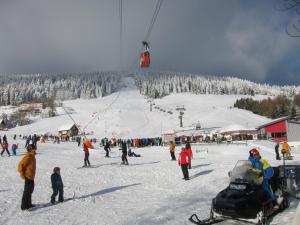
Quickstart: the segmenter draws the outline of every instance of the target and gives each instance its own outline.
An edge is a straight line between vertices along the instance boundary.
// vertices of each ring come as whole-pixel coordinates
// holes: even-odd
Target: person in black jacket
[[[122,164],[128,165],[127,154],[127,145],[126,141],[122,141],[124,142],[121,142],[122,156],[122,161],[121,165]]]
[[[51,203],[54,204],[55,204],[55,199],[57,195],[58,193],[59,195],[59,199],[58,197],[59,202],[63,202],[64,201],[63,192],[63,184],[62,179],[60,175],[60,169],[59,167],[55,167],[53,170],[53,174],[51,176],[51,181],[52,185],[53,193],[51,197]]]
[[[110,145],[108,141],[106,141],[106,143],[104,145],[104,149],[106,153],[105,157],[109,157],[109,152],[111,149],[110,150]]]

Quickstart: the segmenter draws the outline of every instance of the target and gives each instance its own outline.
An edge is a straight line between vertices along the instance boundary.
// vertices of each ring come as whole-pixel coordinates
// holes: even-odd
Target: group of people
[[[35,157],[37,146],[31,137],[32,144],[26,142],[27,152],[17,167],[21,177],[25,181],[21,207],[22,210],[28,209],[34,206],[31,201],[31,196],[34,189],[34,181],[36,166],[36,161]],[[250,150],[248,159],[251,163],[254,170],[262,176],[263,180],[261,186],[268,194],[275,204],[281,204],[282,197],[275,196],[270,186],[269,182],[274,173],[273,169],[267,161],[261,158],[260,152],[256,149]],[[190,144],[188,141],[184,147],[182,147],[178,157],[178,164],[181,168],[184,180],[189,180],[189,169],[191,169],[191,161],[193,157],[193,152]],[[59,203],[64,201],[63,193],[63,183],[60,174],[60,167],[55,167],[51,176],[51,181],[53,192],[51,196],[51,203],[55,204],[56,195],[59,195],[58,199]],[[128,165],[128,161],[127,156],[132,157],[140,157],[140,155],[134,153],[128,145],[126,141],[122,141],[120,144],[120,150],[123,152],[121,157],[122,163],[120,164]],[[83,140],[84,164],[83,168],[91,166],[89,159],[89,148],[93,148],[92,144],[86,139]],[[281,151],[284,157],[288,154],[290,157],[290,146],[284,141]],[[171,160],[176,161],[175,152],[175,145],[171,140],[169,147],[171,158]],[[110,144],[108,141],[104,143],[104,149],[106,153],[105,157],[109,157],[110,148]],[[7,143],[7,138],[4,136],[1,143],[1,137],[0,140],[3,150],[1,154],[6,150],[10,154],[7,148],[3,149],[3,144]],[[276,159],[280,159],[279,152],[279,144],[275,145]]]
[[[282,144],[281,151],[282,154],[284,159],[292,159],[291,152],[291,148],[287,142],[285,140]],[[277,160],[281,160],[281,158],[279,152],[280,143],[278,141],[275,146],[276,161]]]
[[[1,155],[2,157],[5,151],[8,155],[9,156],[11,156],[10,151],[8,149],[9,146],[6,135],[5,134],[1,140],[1,135],[0,138],[0,144],[2,148]],[[18,147],[18,144],[13,144],[11,149],[12,151],[12,153],[15,157],[16,155],[16,151]]]

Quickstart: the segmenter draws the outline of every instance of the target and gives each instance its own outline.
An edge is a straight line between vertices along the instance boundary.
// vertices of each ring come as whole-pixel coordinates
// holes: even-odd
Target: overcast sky
[[[285,34],[285,27],[295,16],[294,11],[282,12],[275,9],[273,0],[164,0],[149,40],[151,56],[151,69],[215,75],[230,75],[248,79],[254,81],[281,84],[300,84],[300,38],[291,38]],[[33,73],[61,71],[75,71],[120,70],[119,23],[119,0],[0,0],[0,73]],[[122,61],[123,69],[129,69],[133,62],[138,63],[137,56],[141,47],[141,41],[144,39],[154,11],[157,0],[123,0],[123,50]]]

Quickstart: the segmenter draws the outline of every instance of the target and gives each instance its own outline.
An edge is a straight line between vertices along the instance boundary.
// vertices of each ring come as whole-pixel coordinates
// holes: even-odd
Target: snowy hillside
[[[58,108],[58,117],[39,119],[34,123],[28,126],[18,127],[8,131],[0,131],[1,136],[7,134],[9,144],[19,143],[20,148],[17,152],[17,156],[8,157],[4,154],[0,159],[0,170],[2,174],[0,178],[0,224],[7,225],[54,225],[58,224],[67,225],[75,224],[98,225],[113,225],[117,224],[128,225],[152,225],[157,224],[174,225],[191,224],[188,220],[189,216],[196,212],[202,219],[208,216],[212,198],[228,184],[228,171],[233,168],[237,160],[247,159],[249,150],[254,146],[259,147],[262,155],[274,166],[280,164],[275,158],[271,143],[257,142],[251,142],[246,145],[193,145],[194,157],[189,181],[182,180],[182,173],[176,161],[171,161],[167,147],[152,147],[133,149],[136,153],[143,155],[139,158],[129,158],[129,166],[120,165],[120,153],[117,148],[112,149],[111,158],[105,158],[103,149],[96,144],[96,150],[90,150],[90,160],[93,168],[82,168],[83,162],[82,148],[71,142],[58,144],[48,143],[38,145],[37,164],[37,171],[33,196],[33,202],[44,206],[32,211],[20,211],[20,204],[24,182],[19,177],[16,168],[24,153],[24,140],[20,139],[13,141],[12,134],[26,134],[52,132],[57,135],[57,128],[73,122],[62,108]],[[93,131],[96,138],[106,137],[149,137],[160,136],[162,131],[179,128],[178,113],[175,109],[177,105],[184,105],[186,109],[183,122],[184,126],[191,126],[199,121],[202,127],[210,127],[215,126],[224,128],[235,127],[253,128],[270,120],[249,112],[231,107],[239,96],[229,95],[214,95],[174,94],[155,100],[155,104],[167,112],[154,109],[151,113],[149,103],[134,85],[134,80],[130,77],[122,80],[120,91],[102,98],[85,100],[80,99],[63,102],[64,107],[72,116],[77,123],[88,132]],[[75,195],[73,199],[53,206],[49,205],[51,190],[50,176],[55,165],[61,167],[61,173],[65,187],[65,198]],[[290,208],[273,219],[272,224],[289,224],[294,214],[298,201],[293,200]],[[300,152],[293,152],[295,159],[292,163],[300,164]],[[223,225],[243,224],[226,221]],[[180,146],[176,146],[176,158],[178,155]],[[173,114],[166,113],[171,110]]]
[[[160,99],[155,99],[155,105],[152,112],[150,112],[150,105],[145,97],[140,94],[134,83],[133,78],[128,77],[121,80],[121,89],[117,92],[103,98],[91,99],[80,99],[67,101],[63,102],[64,107],[71,115],[74,119],[85,131],[89,132],[93,131],[95,136],[99,138],[104,136],[122,138],[133,137],[153,137],[160,136],[162,132],[179,128],[178,112],[175,108],[179,105],[183,105],[186,109],[183,120],[183,126],[191,126],[199,121],[202,127],[223,127],[235,125],[246,128],[253,128],[270,120],[268,119],[244,110],[237,109],[232,107],[235,100],[242,96],[236,95],[197,95],[189,93],[173,94]],[[48,132],[56,134],[59,127],[63,125],[72,123],[72,121],[62,108],[57,108],[59,116],[40,120],[30,125],[21,127],[17,127],[11,130],[12,133],[20,134],[35,133],[42,134]],[[163,112],[154,108],[156,105],[167,112]],[[264,96],[254,96],[258,99],[264,98]],[[173,114],[166,113],[170,110]]]

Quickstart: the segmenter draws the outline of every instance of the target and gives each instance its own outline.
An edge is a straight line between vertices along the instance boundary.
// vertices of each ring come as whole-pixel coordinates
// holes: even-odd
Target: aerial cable
[[[96,118],[102,113],[106,112],[118,99],[120,94],[120,90],[117,95],[114,99],[105,109],[98,112],[94,117],[95,118],[93,118],[82,128],[83,132],[95,119]]]
[[[161,6],[163,2],[163,0],[158,0],[156,4],[156,6],[152,17],[146,33],[146,35],[143,41],[149,42],[148,41],[149,39],[155,23],[160,10]],[[141,47],[137,56],[134,60],[132,64],[131,65],[129,70],[132,71],[132,70],[139,58],[140,54],[140,53],[143,49],[143,47]]]
[[[120,55],[120,60],[119,58],[120,62],[119,62],[120,64],[120,72],[122,69],[122,62],[123,48],[122,44],[123,28],[122,30],[123,24],[123,7],[122,0],[119,0],[119,16],[120,22],[119,33],[120,39],[119,39]]]

